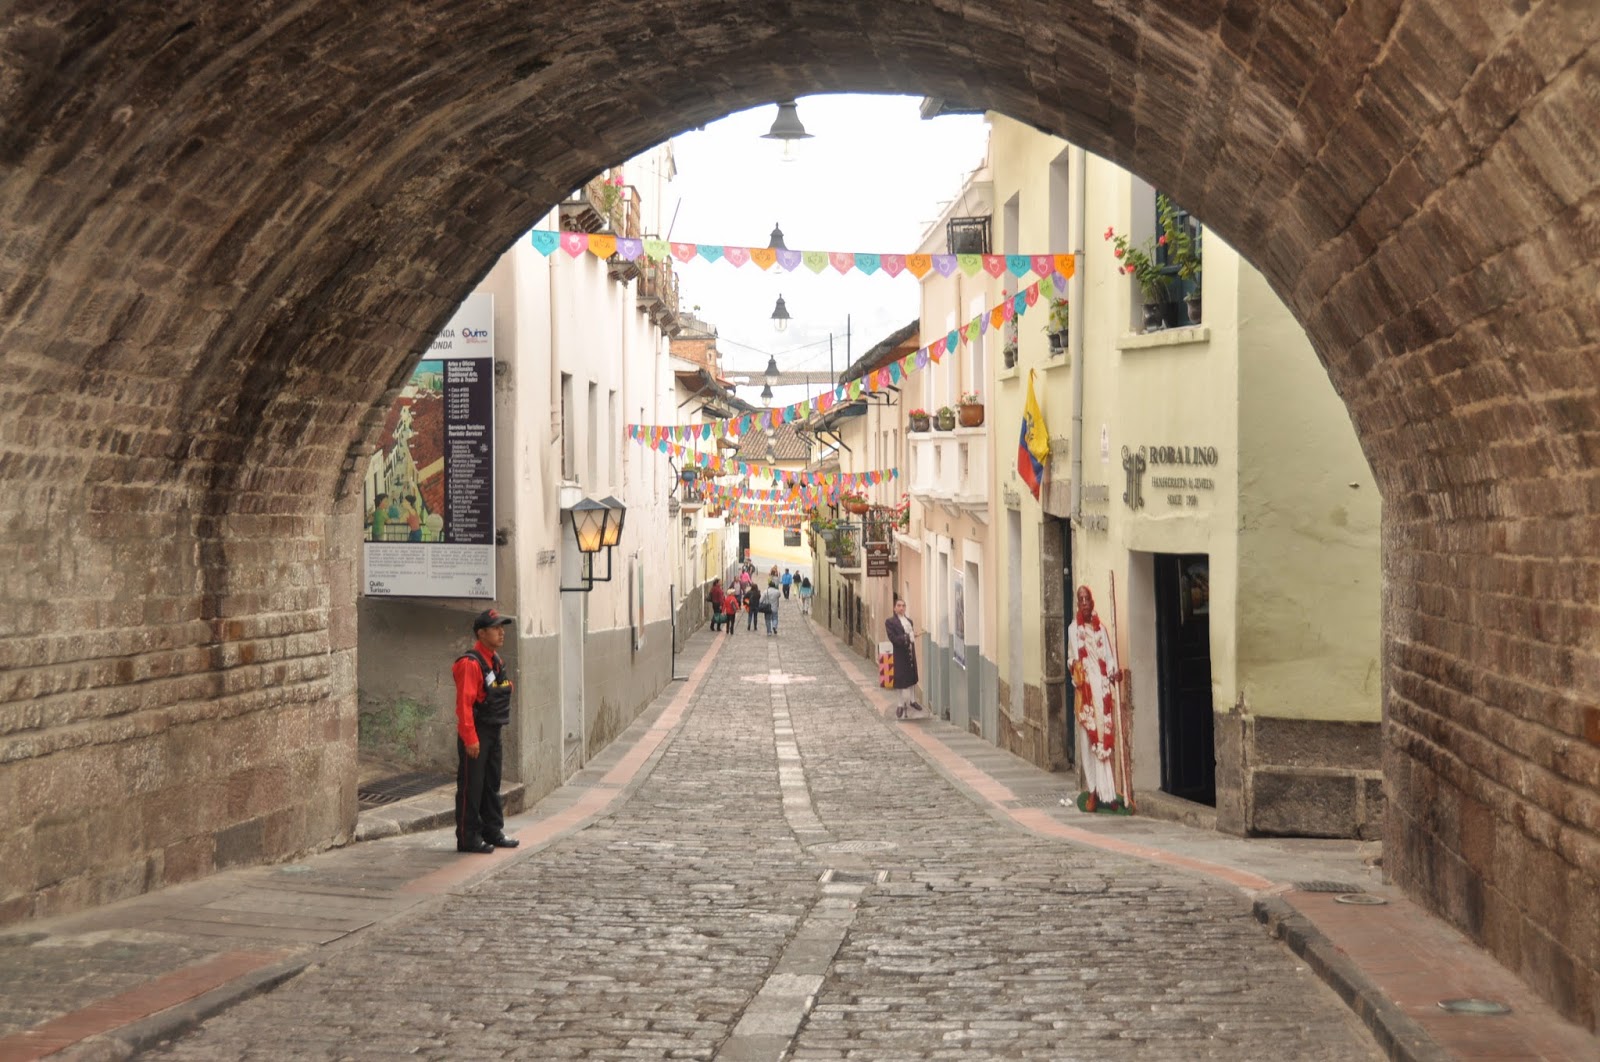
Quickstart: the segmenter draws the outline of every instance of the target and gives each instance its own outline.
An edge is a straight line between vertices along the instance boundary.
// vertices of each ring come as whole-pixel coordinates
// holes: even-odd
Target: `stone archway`
[[[762,4],[603,0],[586,5],[265,2],[239,14],[193,0],[154,5],[22,1],[0,33],[0,396],[0,558],[0,921],[75,906],[337,840],[353,820],[355,512],[342,483],[382,401],[459,298],[513,238],[582,178],[678,130],[771,98],[835,89],[927,93],[1001,111],[1072,139],[1167,188],[1259,266],[1304,323],[1354,421],[1385,497],[1385,674],[1390,868],[1407,889],[1488,946],[1576,1019],[1595,1025],[1600,967],[1591,914],[1600,904],[1600,475],[1600,97],[1600,13],[1582,1],[1480,11],[1446,0],[1152,4],[999,0],[991,5],[793,0],[774,16]]]

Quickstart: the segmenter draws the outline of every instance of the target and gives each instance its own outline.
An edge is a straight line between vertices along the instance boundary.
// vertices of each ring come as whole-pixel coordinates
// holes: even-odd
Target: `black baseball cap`
[[[514,617],[504,616],[494,609],[488,609],[478,614],[474,621],[473,628],[474,632],[484,629],[512,625],[515,621]]]

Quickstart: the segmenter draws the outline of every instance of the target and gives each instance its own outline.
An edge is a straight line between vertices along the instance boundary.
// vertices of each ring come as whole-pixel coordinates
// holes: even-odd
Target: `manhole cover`
[[[849,840],[843,841],[826,843],[815,846],[816,850],[827,852],[847,853],[888,851],[899,847],[895,842],[867,840]]]
[[[1323,880],[1315,880],[1294,883],[1294,888],[1303,892],[1332,893],[1359,893],[1363,891],[1362,886],[1354,884]]]
[[[358,788],[358,803],[361,808],[376,807],[412,797],[449,784],[451,780],[447,777],[425,772],[414,772],[371,781]]]
[[[1356,905],[1384,905],[1388,903],[1387,899],[1374,895],[1362,893],[1349,893],[1335,896],[1335,902],[1343,904]]]

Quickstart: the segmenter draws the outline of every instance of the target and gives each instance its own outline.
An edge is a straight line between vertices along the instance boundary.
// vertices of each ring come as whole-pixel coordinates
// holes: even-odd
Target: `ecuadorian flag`
[[[1039,500],[1045,462],[1050,454],[1049,438],[1042,411],[1036,399],[1033,384],[1034,373],[1030,370],[1027,392],[1020,433],[1017,466],[1019,474],[1030,489],[1035,499]]]

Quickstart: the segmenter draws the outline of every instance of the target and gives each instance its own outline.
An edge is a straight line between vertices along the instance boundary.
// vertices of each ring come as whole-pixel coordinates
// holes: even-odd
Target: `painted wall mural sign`
[[[1215,480],[1209,475],[1186,475],[1173,473],[1215,468],[1220,462],[1219,450],[1213,446],[1146,446],[1132,450],[1124,445],[1122,449],[1122,463],[1126,476],[1126,488],[1122,498],[1131,510],[1144,507],[1143,478],[1147,470],[1152,471],[1150,485],[1152,490],[1163,492],[1168,505],[1184,507],[1199,507],[1199,492],[1215,490]]]
[[[1215,487],[1214,479],[1208,476],[1153,474],[1156,467],[1167,466],[1177,469],[1217,467],[1219,459],[1217,448],[1210,446],[1148,446],[1149,463],[1152,467],[1151,488],[1156,491],[1164,491],[1167,503],[1173,506],[1198,507],[1200,491],[1213,491]]]
[[[494,399],[493,295],[477,292],[466,299],[430,347],[386,417],[378,451],[370,456],[364,483],[364,594],[370,596],[456,597],[490,599],[495,598]]]

